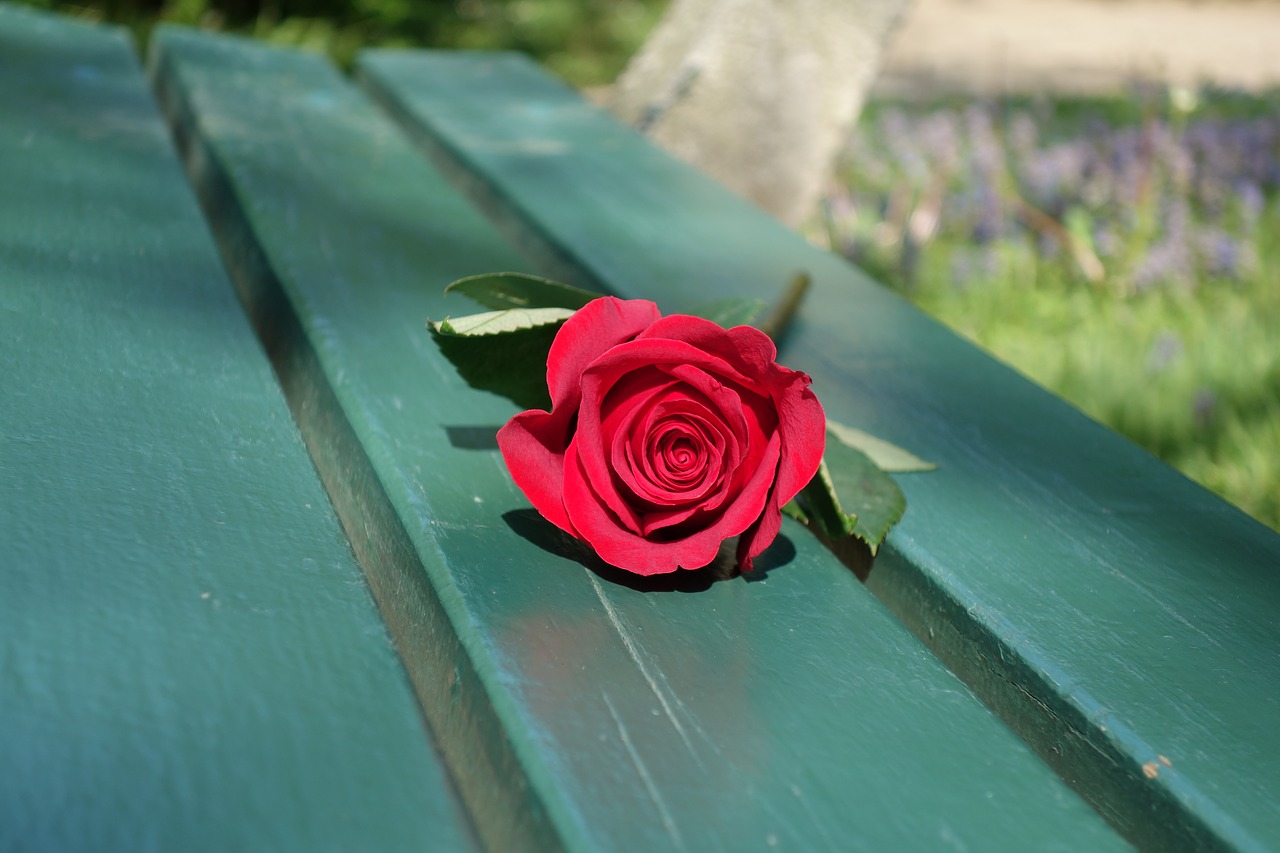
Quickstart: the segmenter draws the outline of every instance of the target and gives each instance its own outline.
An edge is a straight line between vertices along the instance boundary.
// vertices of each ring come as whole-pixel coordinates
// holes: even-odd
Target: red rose
[[[653,302],[605,297],[590,302],[566,321],[549,350],[547,377],[553,410],[522,412],[498,432],[499,446],[515,482],[545,519],[588,544],[609,564],[644,575],[705,567],[714,559],[723,540],[740,535],[737,556],[742,571],[771,544],[781,525],[780,509],[814,476],[824,452],[825,416],[806,375],[775,364],[776,349],[766,334],[745,325],[726,330],[709,321],[686,315],[661,316]]]

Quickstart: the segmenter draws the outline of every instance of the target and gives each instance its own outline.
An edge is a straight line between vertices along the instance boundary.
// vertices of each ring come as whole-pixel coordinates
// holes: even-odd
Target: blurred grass
[[[840,210],[827,203],[823,237],[863,268],[990,352],[1273,528],[1280,530],[1280,150],[1280,140],[1259,125],[1280,115],[1280,94],[1207,91],[1192,94],[1150,87],[1111,98],[1008,98],[992,104],[953,99],[922,104],[869,103],[832,192]],[[1091,281],[1064,246],[1028,224],[1016,205],[1024,198],[1038,201],[1026,179],[1038,166],[1061,165],[1063,145],[1076,147],[1074,164],[1086,177],[1040,207],[1082,237],[1109,232],[1115,244],[1109,252],[1098,251],[1105,274]],[[1150,131],[1157,122],[1162,144],[1121,165],[1114,141],[1125,128]],[[1177,239],[1186,249],[1151,282],[1134,275],[1160,246]],[[1216,273],[1205,245],[1208,235],[1231,237],[1240,262]],[[1100,180],[1137,187],[1091,201],[1078,185]],[[1035,144],[1010,141],[1018,117],[1035,116]],[[977,221],[991,213],[991,205],[948,206],[965,197],[997,202],[996,224],[982,233]],[[972,134],[975,108],[994,116],[995,138]],[[1244,225],[1243,195],[1263,189],[1255,223]],[[1191,218],[1176,230],[1163,219],[1172,205],[1184,204]],[[938,225],[917,229],[920,210],[937,218]],[[1194,139],[1199,146],[1184,160],[1176,149]],[[1240,139],[1248,141],[1254,156],[1240,158]],[[937,134],[939,115],[950,123],[950,132]],[[932,127],[934,140],[914,146]]]
[[[1097,419],[1119,431],[1270,526],[1280,528],[1280,286],[1261,275],[1245,283],[1205,282],[1195,291],[1156,289],[1125,298],[1063,278],[1055,267],[1038,264],[1032,252],[1006,252],[995,274],[961,288],[952,286],[947,245],[926,253],[919,278],[909,295],[918,305]],[[1260,266],[1274,270],[1280,262],[1273,243]],[[1272,215],[1264,227],[1280,235],[1280,220]]]

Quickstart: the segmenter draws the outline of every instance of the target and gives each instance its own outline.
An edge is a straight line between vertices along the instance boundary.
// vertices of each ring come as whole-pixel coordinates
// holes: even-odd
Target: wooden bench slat
[[[830,416],[899,442],[941,465],[937,472],[900,478],[909,499],[909,511],[871,572],[868,586],[1053,765],[1133,839],[1156,848],[1182,844],[1254,848],[1280,837],[1280,802],[1274,785],[1280,742],[1280,537],[963,341],[829,253],[816,249],[706,178],[661,152],[519,56],[371,51],[358,62],[363,80],[420,142],[464,182],[510,234],[558,268],[549,271],[584,285],[605,281],[621,295],[655,297],[671,311],[734,293],[773,299],[795,270],[807,270],[816,282],[782,351],[786,363],[810,372]]]
[[[0,5],[0,400],[0,850],[473,849],[471,831],[426,733],[418,706],[266,360],[237,302],[126,33]]]
[[[486,270],[527,267],[372,104],[317,57],[165,28],[154,39],[153,69],[225,244],[250,299],[297,312],[268,346],[281,353],[292,406],[349,530],[361,558],[482,834],[492,848],[563,845],[573,849],[768,849],[772,844],[818,849],[1001,842],[1027,848],[1120,846],[1120,839],[803,530],[788,525],[780,552],[795,554],[763,583],[727,582],[694,593],[643,591],[603,579],[559,552],[564,544],[533,516],[492,449],[468,449],[448,436],[494,428],[514,412],[509,403],[465,387],[425,333],[424,320],[476,309],[440,291],[451,279]],[[437,691],[439,672],[447,672],[452,691]]]

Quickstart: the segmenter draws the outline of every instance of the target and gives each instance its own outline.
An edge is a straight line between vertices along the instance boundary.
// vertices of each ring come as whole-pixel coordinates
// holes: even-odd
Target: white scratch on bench
[[[658,700],[665,714],[699,767],[705,769],[683,726],[675,714],[665,694],[643,661],[633,638],[608,600],[596,576],[584,567],[595,592],[602,605],[609,620],[619,635],[629,655],[640,671],[643,677]]]
[[[631,740],[625,726],[606,692],[602,691],[601,695],[618,731],[619,737],[659,814],[663,825],[677,849],[685,850],[685,845],[673,818],[659,792],[653,779]]]
[[[818,813],[809,798],[805,796],[800,786],[792,782],[788,788],[809,819],[809,826],[817,830],[829,850],[841,850],[841,845],[837,843],[829,831],[823,815]],[[770,812],[790,831],[794,831],[792,826],[786,820],[783,812],[770,806]],[[768,802],[768,798],[764,799]]]

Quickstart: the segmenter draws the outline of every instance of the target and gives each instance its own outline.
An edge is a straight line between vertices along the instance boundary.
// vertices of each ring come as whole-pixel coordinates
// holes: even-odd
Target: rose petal
[[[721,365],[717,363],[703,365],[685,362],[671,365],[666,368],[670,373],[705,395],[726,418],[726,424],[732,429],[737,440],[744,448],[749,445],[754,435],[763,435],[765,430],[759,427],[761,417],[747,418],[748,412],[744,410],[744,404],[754,405],[752,398],[760,399],[736,380],[717,376],[712,371]]]
[[[626,514],[611,484],[615,471],[606,460],[613,443],[608,440],[608,429],[616,429],[616,418],[619,407],[634,411],[642,407],[636,398],[651,399],[657,384],[657,376],[663,371],[677,372],[696,383],[717,400],[706,400],[708,409],[719,412],[736,435],[738,447],[747,450],[746,458],[738,451],[726,462],[739,482],[753,470],[752,447],[758,457],[765,437],[758,431],[752,436],[751,419],[745,416],[740,395],[688,362],[701,360],[714,368],[733,370],[718,360],[708,358],[683,342],[648,340],[621,344],[592,364],[584,374],[582,382],[584,404],[581,409],[575,441],[579,443],[579,459],[596,491],[615,513]],[[732,493],[722,490],[706,508],[717,508]],[[590,400],[605,400],[601,410],[589,404]],[[608,424],[601,423],[602,412],[608,412]]]
[[[809,386],[811,379],[805,374],[780,368],[790,374],[789,381],[778,396],[776,408],[779,418],[778,432],[782,438],[783,453],[775,487],[775,505],[781,508],[812,480],[821,462],[825,448],[826,430],[825,412]]]
[[[764,552],[772,543],[780,530],[782,516],[776,496],[772,491],[759,519],[740,536],[736,553],[739,571],[745,573],[751,571],[754,558]]]
[[[683,567],[700,568],[710,563],[718,552],[720,539],[711,543],[709,538],[675,547],[653,542],[623,526],[608,509],[603,500],[590,495],[590,480],[581,467],[581,459],[575,454],[571,457],[577,470],[569,472],[566,481],[581,485],[588,493],[566,501],[566,506],[576,527],[584,531],[584,538],[605,563],[642,575],[668,573]]]
[[[663,406],[664,411],[657,425],[649,431],[641,458],[643,468],[653,486],[665,489],[687,500],[701,498],[709,484],[720,472],[724,446],[723,437],[712,421],[699,411],[670,411],[675,407]]]
[[[602,484],[605,488],[599,490],[583,466],[578,444],[574,442],[567,451],[564,484],[564,506],[570,520],[581,515],[578,509],[589,505],[596,506],[611,519],[607,526],[638,535],[642,534],[642,525],[639,515],[613,492],[611,482]],[[578,528],[582,531],[581,537],[594,546],[598,530]],[[607,501],[606,495],[614,499]]]
[[[591,302],[574,313],[563,325],[553,341],[548,353],[547,372],[548,389],[553,403],[552,410],[564,406],[578,407],[580,399],[580,381],[583,373],[590,363],[617,345],[633,339],[661,317],[656,304],[645,300],[621,300],[614,297],[602,297]]]
[[[750,452],[753,447],[758,455],[768,437],[777,427],[777,415],[767,394],[761,395],[735,381],[722,381],[703,370],[701,366],[692,364],[683,364],[670,367],[672,373],[700,390],[716,403],[720,411],[733,412],[734,418],[730,423],[735,427],[742,445]],[[735,461],[735,465],[751,465],[753,461],[750,457]]]
[[[616,384],[627,374],[657,367],[688,382],[711,399],[727,400],[736,394],[722,387],[727,380],[746,390],[752,390],[753,383],[746,377],[741,375],[728,363],[710,356],[683,342],[666,340],[635,340],[615,347],[592,363],[582,374],[582,392],[591,399],[604,400]]]
[[[768,389],[778,415],[784,450],[778,477],[775,501],[779,507],[791,499],[812,479],[820,463],[825,446],[825,413],[809,386],[811,380],[807,375],[776,364],[776,347],[769,338],[757,329],[741,326],[726,330],[709,321],[683,315],[669,315],[650,325],[636,340],[659,338],[683,341],[734,366],[737,370],[750,377],[755,388]]]
[[[581,538],[571,522],[564,506],[564,491],[565,449],[569,441],[573,414],[569,408],[552,413],[532,410],[516,415],[498,431],[497,438],[500,451],[515,483],[544,518],[571,535]]]
[[[608,454],[614,443],[612,436],[637,414],[645,411],[651,400],[675,383],[666,373],[655,369],[642,369],[622,378],[618,394],[604,393],[604,417],[595,405],[585,404],[585,416],[580,416],[575,448],[579,461],[593,486],[593,492],[601,497],[615,514],[624,519],[636,519],[634,526],[627,525],[638,532],[641,528],[638,513],[645,508],[632,504],[617,488],[619,481],[637,497],[643,498],[635,482],[628,482],[625,471],[609,465]],[[596,393],[589,392],[588,401],[600,399]]]
[[[727,467],[731,470],[738,455],[737,443],[712,411],[692,400],[665,400],[647,412],[643,424],[631,426],[625,442],[616,442],[615,446],[624,451],[626,466],[643,476],[646,487],[663,493],[663,499],[654,502],[702,500]],[[657,457],[661,452],[660,444],[673,434],[686,432],[692,449],[701,456],[701,465],[678,474],[664,469]],[[615,468],[619,467],[618,454],[615,449]],[[636,459],[637,444],[640,455]]]
[[[660,338],[688,343],[699,351],[724,361],[742,375],[759,379],[767,375],[769,368],[775,365],[777,351],[773,341],[761,331],[747,325],[725,329],[706,319],[685,315],[674,314],[658,319],[637,336],[637,340]]]
[[[529,410],[516,416],[498,432],[499,447],[516,484],[542,516],[561,529],[581,539],[563,507],[565,452],[572,438],[581,398],[580,386],[581,374],[588,364],[615,345],[633,338],[661,316],[655,304],[644,300],[619,300],[613,297],[602,297],[577,310],[565,323],[554,339],[548,355],[548,386],[553,405],[551,413]]]
[[[776,434],[770,441],[761,466],[745,485],[739,496],[714,523],[701,527],[685,536],[668,541],[655,541],[624,528],[600,500],[566,499],[566,506],[573,524],[584,533],[584,538],[607,563],[638,574],[647,575],[672,572],[679,568],[693,569],[705,567],[716,557],[721,543],[744,532],[762,517],[770,498],[772,478],[777,467],[780,442]],[[578,460],[577,472],[567,472],[566,483],[578,481],[589,491],[590,483]]]

